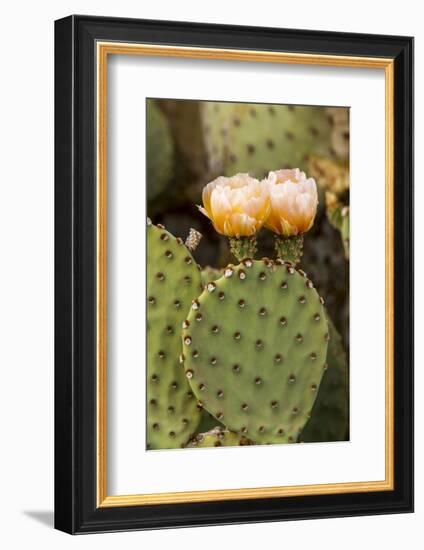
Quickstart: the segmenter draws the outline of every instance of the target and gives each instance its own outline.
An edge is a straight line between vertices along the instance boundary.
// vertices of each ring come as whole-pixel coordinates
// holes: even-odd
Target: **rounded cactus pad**
[[[201,290],[201,277],[196,262],[181,240],[176,238],[162,227],[149,224],[147,230],[148,263],[147,270],[147,447],[151,449],[177,448],[183,446],[196,431],[201,415],[196,399],[191,390],[180,362],[181,346],[181,326],[188,313],[192,301]]]
[[[295,268],[290,262],[265,260],[259,261],[245,260],[237,266],[228,266],[221,278],[208,284],[206,289],[193,303],[182,332],[184,365],[186,374],[194,393],[204,407],[229,429],[247,437],[257,443],[289,443],[297,441],[299,433],[308,420],[325,370],[328,338],[328,327],[322,300],[304,272]]]
[[[258,177],[266,176],[270,169],[298,167],[305,170],[307,166],[307,157],[311,154],[319,154],[332,157],[331,140],[332,120],[322,107],[289,105],[253,104],[205,102],[202,114],[209,130],[208,137],[210,148],[223,158],[225,174],[231,175],[237,172],[248,172]]]
[[[252,445],[253,443],[245,437],[220,427],[216,427],[205,433],[200,433],[193,437],[186,447],[204,448],[228,446],[237,446]]]

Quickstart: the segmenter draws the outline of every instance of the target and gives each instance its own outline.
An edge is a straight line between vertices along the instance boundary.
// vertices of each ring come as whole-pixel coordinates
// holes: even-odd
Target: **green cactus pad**
[[[201,289],[200,273],[195,261],[181,239],[177,239],[162,227],[149,224],[147,230],[148,263],[147,270],[147,448],[153,449],[177,448],[183,446],[196,431],[201,415],[195,397],[191,391],[180,362],[181,347],[181,326],[190,308],[192,299],[196,297]]]
[[[299,167],[306,170],[308,154],[319,154],[327,156],[332,155],[331,142],[332,121],[323,107],[261,104],[241,104],[206,102],[202,111],[205,122],[210,130],[208,136],[210,150],[214,151],[222,157],[226,175],[231,175],[238,172],[248,172],[259,178],[265,176],[271,169]]]
[[[186,447],[202,448],[206,448],[228,446],[237,446],[252,445],[253,443],[248,439],[238,434],[222,428],[220,427],[216,427],[207,432],[198,434],[190,440]]]
[[[327,355],[328,368],[325,373],[313,408],[311,418],[301,433],[300,441],[305,442],[343,441],[348,439],[349,427],[349,380],[347,358],[339,335],[332,322],[328,319],[330,337]]]
[[[296,441],[300,432],[309,418],[325,368],[328,334],[328,327],[321,299],[306,275],[289,263],[265,259],[261,261],[245,260],[236,267],[228,266],[221,278],[209,284],[204,292],[193,303],[182,333],[185,372],[194,393],[204,407],[228,428],[258,443],[290,443]]]

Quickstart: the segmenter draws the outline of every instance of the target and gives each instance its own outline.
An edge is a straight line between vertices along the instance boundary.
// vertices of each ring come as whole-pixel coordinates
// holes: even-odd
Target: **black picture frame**
[[[55,528],[72,534],[127,530],[258,522],[408,512],[413,511],[413,39],[409,37],[234,26],[82,16],[73,15],[55,22]],[[394,310],[395,314],[394,367],[394,490],[356,493],[191,503],[101,508],[96,505],[96,225],[96,162],[95,43],[100,40],[267,51],[389,58],[394,60]]]

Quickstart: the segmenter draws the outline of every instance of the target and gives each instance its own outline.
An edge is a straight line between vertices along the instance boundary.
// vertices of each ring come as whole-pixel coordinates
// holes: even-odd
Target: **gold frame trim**
[[[258,51],[157,45],[99,41],[96,45],[97,61],[97,268],[97,451],[97,507],[112,507],[230,500],[383,491],[394,490],[394,366],[393,362],[394,344],[394,141],[393,133],[394,99],[394,59]],[[385,122],[386,126],[385,161],[386,193],[385,201],[386,229],[385,263],[386,267],[386,344],[385,348],[386,360],[385,394],[386,398],[385,463],[385,480],[373,481],[273,487],[169,493],[142,494],[111,496],[107,495],[107,61],[109,55],[134,55],[257,62],[362,68],[385,69]]]

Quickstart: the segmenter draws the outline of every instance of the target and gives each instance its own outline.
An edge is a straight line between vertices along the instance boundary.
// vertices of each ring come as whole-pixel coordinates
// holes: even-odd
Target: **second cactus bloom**
[[[297,169],[287,169],[270,172],[266,181],[270,199],[270,213],[265,225],[276,234],[276,248],[278,257],[297,263],[302,253],[303,241],[303,234],[312,227],[316,214],[318,202],[318,196],[316,184],[314,178],[307,178],[305,173]]]

